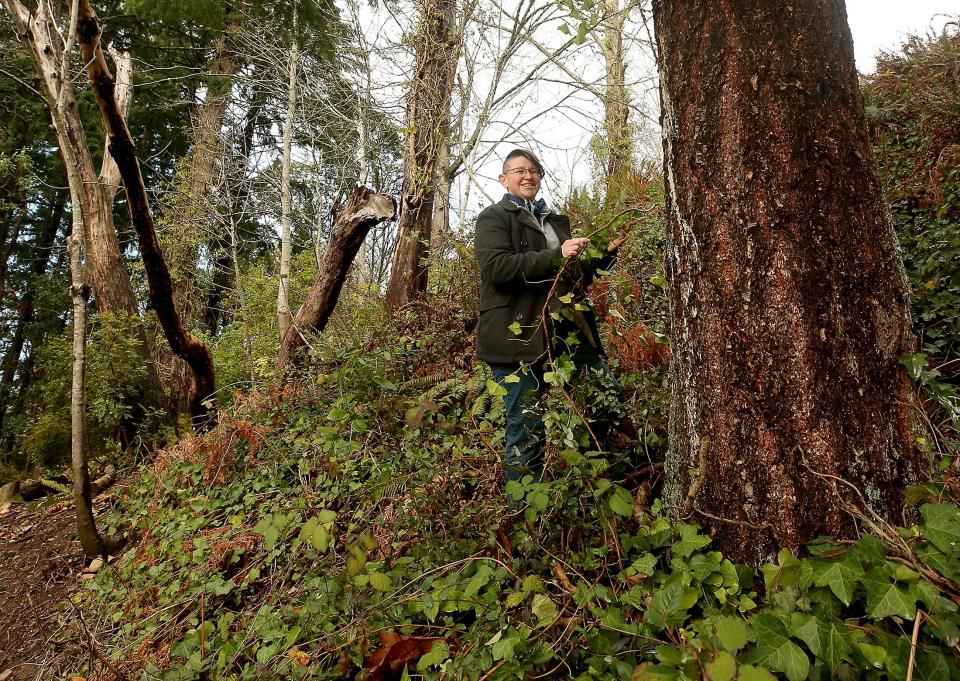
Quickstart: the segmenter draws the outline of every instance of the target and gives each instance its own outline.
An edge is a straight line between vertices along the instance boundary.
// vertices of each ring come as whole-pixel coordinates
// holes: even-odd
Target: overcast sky
[[[948,18],[936,14],[957,16],[960,12],[960,2],[956,0],[846,0],[848,18],[854,42],[855,53],[858,69],[865,74],[874,71],[874,57],[879,50],[897,50],[907,35],[926,32],[931,25],[937,30],[941,29]]]

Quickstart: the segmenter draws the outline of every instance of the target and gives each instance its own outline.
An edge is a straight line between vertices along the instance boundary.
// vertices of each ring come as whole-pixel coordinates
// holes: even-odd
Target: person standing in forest
[[[559,294],[586,290],[597,270],[609,268],[626,237],[625,233],[609,243],[606,256],[588,263],[576,261],[589,245],[589,238],[572,238],[569,217],[551,211],[543,199],[537,199],[545,171],[536,154],[524,149],[514,149],[505,158],[499,180],[508,193],[499,201],[479,214],[475,236],[475,253],[481,276],[476,355],[490,366],[497,382],[507,391],[504,397],[506,424],[504,461],[508,480],[519,480],[527,473],[539,480],[543,473],[544,424],[536,400],[545,393],[544,368],[549,342],[552,356],[569,353],[578,373],[585,369],[608,378],[613,385],[619,387],[606,363],[594,315],[589,310],[561,313]],[[543,315],[551,289],[554,293],[548,307],[560,320],[552,321]],[[554,281],[565,262],[563,287],[553,287]]]

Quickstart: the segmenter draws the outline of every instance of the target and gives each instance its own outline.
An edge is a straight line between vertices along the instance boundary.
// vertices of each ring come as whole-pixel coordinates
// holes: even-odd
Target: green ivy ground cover
[[[506,514],[497,460],[499,426],[495,399],[490,401],[481,372],[423,392],[428,378],[398,386],[389,380],[403,353],[341,352],[339,357],[314,369],[302,385],[238,403],[216,432],[167,451],[124,494],[107,532],[130,532],[139,539],[82,593],[83,604],[108,624],[97,635],[115,664],[135,679],[366,678],[383,631],[437,639],[395,678],[500,679],[553,678],[596,679],[904,679],[911,662],[911,636],[919,617],[914,680],[958,679],[960,511],[935,485],[913,490],[920,507],[918,525],[900,529],[893,544],[866,533],[857,543],[816,542],[802,560],[785,551],[758,571],[726,561],[695,525],[669,522],[656,501],[648,505],[615,460],[590,450],[575,413],[557,400],[548,412],[552,438],[549,480],[510,487],[526,504],[508,526],[513,556],[498,545],[496,532]],[[625,379],[635,408],[649,408],[649,386],[637,377]]]

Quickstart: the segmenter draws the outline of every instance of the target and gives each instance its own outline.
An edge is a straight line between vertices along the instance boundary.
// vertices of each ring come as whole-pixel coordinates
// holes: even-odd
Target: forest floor
[[[71,599],[81,583],[80,576],[86,562],[76,533],[74,503],[61,495],[51,504],[15,504],[0,516],[0,646],[0,678],[4,681],[24,681],[51,677],[63,653],[80,645]],[[114,494],[112,490],[95,500],[95,511],[99,516]]]

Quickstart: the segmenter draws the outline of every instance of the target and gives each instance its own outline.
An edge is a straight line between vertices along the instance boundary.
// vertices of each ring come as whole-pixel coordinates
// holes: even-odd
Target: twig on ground
[[[922,610],[918,609],[916,615],[911,640],[911,648],[907,673],[906,676],[906,681],[912,681],[916,658],[916,651],[918,638],[920,627],[924,614]]]

